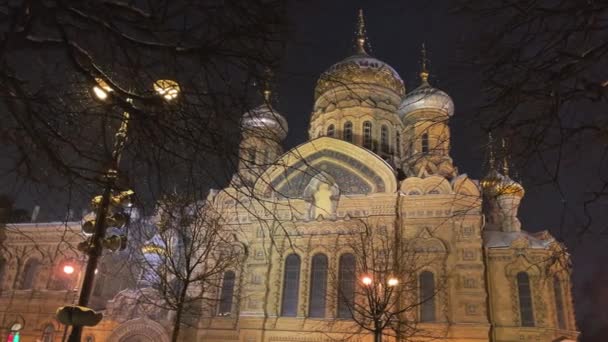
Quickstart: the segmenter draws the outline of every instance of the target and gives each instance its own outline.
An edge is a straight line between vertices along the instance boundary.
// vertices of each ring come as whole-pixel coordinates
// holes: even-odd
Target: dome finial
[[[272,71],[270,67],[266,67],[264,73],[264,77],[262,87],[264,100],[266,103],[270,103],[271,99],[272,90],[271,89],[271,84],[273,75]]]
[[[358,15],[357,26],[356,39],[357,49],[357,53],[363,54],[367,54],[366,50],[365,49],[366,39],[367,41],[366,34],[365,23],[363,11],[362,9],[359,9]]]
[[[506,142],[504,138],[502,138],[503,166],[502,164],[503,170],[503,174],[508,177],[509,175],[509,170],[508,155],[507,151]]]
[[[495,162],[494,147],[494,143],[491,130],[488,133],[488,165],[490,170],[494,170],[495,168]]]
[[[429,73],[427,69],[427,63],[428,63],[426,47],[424,42],[422,43],[421,56],[421,67],[420,77],[423,84],[428,84],[428,81]]]

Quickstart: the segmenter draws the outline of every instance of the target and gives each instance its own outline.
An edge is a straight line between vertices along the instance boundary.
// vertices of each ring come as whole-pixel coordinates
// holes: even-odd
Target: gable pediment
[[[340,194],[349,195],[392,192],[396,192],[396,181],[393,169],[385,162],[376,155],[369,151],[352,144],[337,139],[322,137],[299,146],[285,153],[276,164],[269,168],[256,183],[255,190],[267,196],[273,193],[279,197],[294,198],[302,198],[306,188],[313,178],[323,175],[327,175],[331,177],[340,190]]]

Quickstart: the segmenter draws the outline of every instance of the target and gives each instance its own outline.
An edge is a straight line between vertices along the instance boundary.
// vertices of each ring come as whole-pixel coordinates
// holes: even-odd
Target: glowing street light
[[[178,95],[180,91],[180,88],[178,83],[172,80],[163,79],[155,82],[153,86],[157,94],[161,96],[168,101],[174,100]]]
[[[399,283],[398,279],[394,278],[389,278],[387,282],[387,284],[389,287],[393,287],[398,285]]]
[[[361,280],[363,284],[367,286],[371,285],[373,281],[371,277],[368,276],[364,276]]]
[[[97,85],[93,87],[93,92],[98,99],[104,101],[108,98],[108,93],[112,92],[113,91],[111,87],[102,79],[98,78],[96,78]]]
[[[63,267],[63,272],[68,275],[70,275],[74,273],[75,269],[73,266],[68,264]]]

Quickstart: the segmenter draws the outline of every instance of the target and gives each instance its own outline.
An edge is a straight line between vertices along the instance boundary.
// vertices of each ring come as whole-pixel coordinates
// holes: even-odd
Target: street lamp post
[[[116,133],[110,162],[110,166],[104,175],[104,187],[102,195],[94,198],[93,202],[97,207],[94,224],[92,228],[92,235],[86,242],[84,250],[88,257],[77,306],[81,307],[87,307],[93,287],[95,275],[99,260],[102,254],[107,225],[108,213],[113,197],[113,193],[116,189],[116,181],[118,177],[118,169],[121,157],[127,138],[130,116],[127,111],[123,111],[121,119],[121,125]],[[168,80],[160,80],[154,83],[154,91],[168,101],[174,100],[178,95],[180,88],[176,82]],[[104,100],[108,99],[112,90],[104,81],[98,79],[98,84],[93,88],[93,92],[99,100]],[[74,324],[68,342],[80,342],[82,334],[83,326]],[[133,193],[128,191],[127,196]],[[127,102],[132,102],[128,98]]]
[[[387,322],[384,322],[385,318],[386,309],[390,304],[394,290],[399,284],[399,280],[394,277],[389,277],[384,281],[375,281],[370,275],[363,275],[360,280],[367,292],[367,298],[369,302],[369,312],[374,324],[374,342],[382,342],[383,329]]]
[[[76,270],[74,265],[71,261],[67,263],[62,266],[62,271],[66,276],[70,277],[74,274],[75,270]],[[66,340],[68,329],[68,325],[64,323],[64,328],[63,335],[61,341],[63,342]],[[67,284],[70,285],[68,288],[68,291],[76,291],[75,286],[71,286],[72,285],[73,285],[72,281],[68,281]],[[72,300],[72,301],[72,303],[75,299],[75,294]]]

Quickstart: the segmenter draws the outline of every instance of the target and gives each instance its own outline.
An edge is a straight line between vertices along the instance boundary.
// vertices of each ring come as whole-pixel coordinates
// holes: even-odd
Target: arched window
[[[40,267],[40,263],[36,258],[32,258],[27,261],[23,270],[22,280],[20,288],[22,290],[32,289],[35,283],[37,274],[38,274]]]
[[[334,137],[335,131],[335,126],[332,124],[328,126],[327,131],[327,136],[330,137]]]
[[[55,330],[53,325],[51,324],[47,324],[44,329],[41,340],[43,342],[53,342],[54,340],[54,334]]]
[[[95,277],[93,290],[92,295],[95,296],[102,296],[103,294],[107,277],[106,270],[106,265],[105,263],[101,263],[98,267],[98,271]]]
[[[522,326],[530,327],[534,326],[534,317],[532,303],[532,298],[529,278],[528,274],[524,272],[517,273],[517,280],[519,300],[520,316]]]
[[[436,295],[434,274],[429,271],[422,271],[419,277],[420,295],[420,322],[432,322],[436,320],[435,313],[435,295]]]
[[[429,151],[429,140],[428,133],[423,133],[421,137],[421,150],[423,154],[427,154]]]
[[[369,121],[365,121],[363,124],[363,146],[368,149],[372,149],[372,123]]]
[[[338,318],[351,318],[352,316],[351,310],[354,304],[355,295],[356,275],[355,256],[352,254],[343,254],[339,260],[338,285],[338,313],[337,311]]]
[[[344,140],[350,142],[354,141],[353,140],[352,126],[352,122],[348,121],[344,123],[343,136]]]
[[[235,273],[232,271],[226,271],[223,276],[223,278],[220,296],[218,315],[223,316],[231,313],[232,309],[233,296],[234,292],[235,278]]]
[[[400,132],[397,131],[396,134],[396,146],[397,156],[401,157],[401,137]]]
[[[553,281],[554,285],[555,303],[557,319],[557,325],[559,329],[566,329],[565,318],[564,306],[563,297],[563,293],[560,279],[556,276],[554,276]]]
[[[290,316],[295,317],[297,314],[299,287],[300,265],[301,261],[299,256],[295,254],[291,254],[286,258],[285,265],[283,284],[282,306],[281,311],[281,316]]]
[[[382,125],[381,128],[381,149],[383,153],[389,153],[389,137],[388,126],[384,125]]]
[[[326,299],[327,271],[328,263],[326,255],[322,254],[316,254],[312,259],[312,264],[310,286],[310,290],[309,317],[325,317]]]
[[[0,259],[0,290],[4,289],[3,288],[4,277],[6,272],[6,263],[5,259],[1,258]]]

